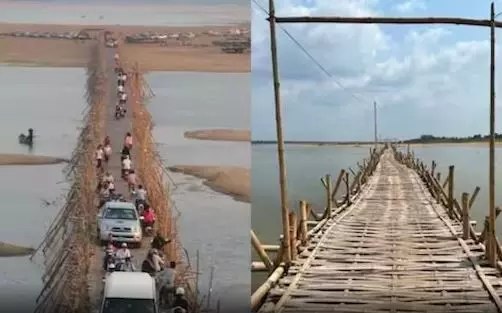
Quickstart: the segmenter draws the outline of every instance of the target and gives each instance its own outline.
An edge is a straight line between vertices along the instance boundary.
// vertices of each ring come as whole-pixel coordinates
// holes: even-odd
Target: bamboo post
[[[350,195],[351,195],[349,183],[349,172],[345,172],[345,177],[344,182],[345,180],[346,194],[346,201],[344,201],[348,204],[346,205],[350,205]]]
[[[331,194],[331,198],[334,203],[335,206],[338,206],[338,204],[336,200],[336,194],[339,188],[343,178],[345,171],[344,169],[341,169],[338,176],[332,191]]]
[[[308,227],[307,223],[308,219],[307,210],[307,206],[305,201],[301,200],[300,203],[300,207],[301,227],[300,225],[301,233],[301,242],[302,246],[306,246],[307,244],[307,239]]]
[[[448,209],[450,217],[454,216],[453,215],[454,209],[454,167],[452,164],[450,167],[449,165],[448,185]]]
[[[325,188],[326,196],[326,207],[323,216],[323,218],[325,218],[331,214],[332,204],[332,196],[331,198],[332,191],[332,187],[331,176],[327,173],[324,178],[320,180]]]
[[[490,116],[489,120],[490,128],[489,151],[489,220],[488,227],[489,225],[487,240],[486,250],[489,262],[495,267],[497,262],[496,243],[495,222],[496,218],[495,205],[495,91],[495,15],[495,9],[493,1],[491,5],[490,33],[491,43],[490,72]]]
[[[297,256],[297,250],[296,246],[297,238],[297,217],[295,213],[290,211],[289,215],[290,229],[290,241],[291,255],[290,260],[295,260]]]
[[[253,230],[250,231],[251,235],[251,242],[260,259],[265,265],[269,271],[273,270],[273,264],[263,247],[261,243],[256,235]]]
[[[291,262],[290,258],[291,254],[290,240],[289,225],[290,225],[287,204],[288,199],[287,192],[287,177],[284,154],[284,145],[282,125],[281,103],[279,74],[277,50],[276,25],[275,9],[274,0],[269,0],[269,19],[270,35],[272,67],[274,87],[275,113],[276,122],[277,144],[278,154],[279,172],[280,194],[281,204],[282,224],[283,234],[285,238],[284,243],[285,256],[284,261],[288,266]]]
[[[463,233],[463,239],[465,240],[469,239],[470,230],[469,209],[469,194],[464,192],[463,194],[462,192],[462,213]]]
[[[470,198],[469,203],[469,209],[471,209],[475,200],[477,197],[480,191],[480,187],[478,186],[477,186],[474,191]]]
[[[435,171],[437,165],[435,161],[432,161],[431,168],[431,176],[434,177]]]
[[[277,252],[276,257],[274,261],[274,265],[277,266],[279,266],[282,261],[283,263],[284,255],[284,236],[282,235],[280,235],[279,240],[280,245],[279,246],[279,251]]]

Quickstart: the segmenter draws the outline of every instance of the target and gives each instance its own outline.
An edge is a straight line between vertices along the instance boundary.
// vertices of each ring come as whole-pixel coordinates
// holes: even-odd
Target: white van
[[[138,272],[113,272],[108,275],[105,282],[103,300],[100,313],[120,312],[129,313],[158,313],[158,306],[155,285],[155,280],[148,273]]]

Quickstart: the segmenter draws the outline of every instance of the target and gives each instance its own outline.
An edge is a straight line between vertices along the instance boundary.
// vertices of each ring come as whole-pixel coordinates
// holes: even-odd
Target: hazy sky
[[[489,86],[489,29],[439,25],[426,26],[388,25],[282,24],[335,78],[330,78],[316,67],[295,44],[278,28],[278,37],[284,125],[287,140],[364,140],[373,138],[373,100],[379,103],[379,136],[386,138],[416,137],[425,134],[462,136],[488,132]],[[410,16],[453,16],[489,18],[490,0],[407,0],[276,0],[277,15]],[[254,139],[275,139],[275,125],[271,73],[268,24],[264,13],[253,3],[252,8],[253,52],[252,56],[253,90],[252,126]],[[257,0],[263,7],[268,8],[268,0]],[[497,1],[498,11],[502,11],[502,1]],[[498,95],[502,93],[502,84],[498,83]],[[497,41],[502,42],[502,36],[497,36]],[[502,71],[496,70],[499,78]],[[502,127],[497,127],[498,132],[502,132]],[[497,114],[502,114],[498,107]]]

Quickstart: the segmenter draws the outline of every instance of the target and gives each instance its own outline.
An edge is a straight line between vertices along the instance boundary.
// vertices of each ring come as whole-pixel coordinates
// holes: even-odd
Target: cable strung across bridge
[[[369,179],[354,202],[341,213],[328,220],[289,269],[287,274],[279,280],[276,287],[271,290],[260,312],[488,312],[501,312],[502,279],[498,278],[500,272],[483,260],[484,246],[472,239],[463,240],[463,223],[453,217],[431,194],[417,172],[399,162],[390,149],[383,153],[373,175]]]

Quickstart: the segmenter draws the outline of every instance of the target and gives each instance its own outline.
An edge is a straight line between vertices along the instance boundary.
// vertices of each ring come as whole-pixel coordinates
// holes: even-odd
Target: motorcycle
[[[146,236],[150,237],[154,235],[154,232],[153,223],[147,225],[144,221],[144,216],[140,216],[140,220],[143,231]]]
[[[185,308],[178,306],[173,308],[172,307],[171,313],[187,313],[187,310]]]

